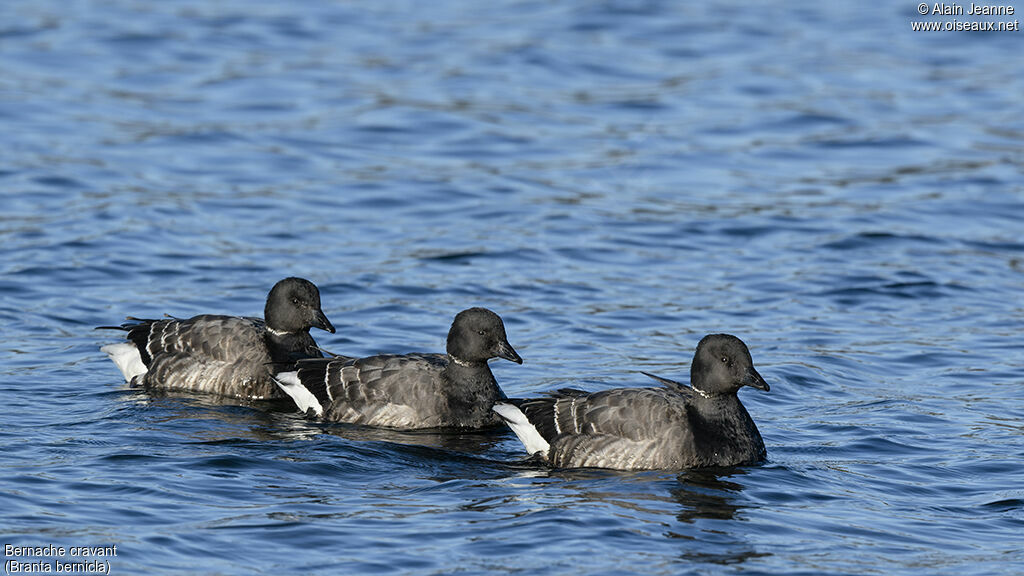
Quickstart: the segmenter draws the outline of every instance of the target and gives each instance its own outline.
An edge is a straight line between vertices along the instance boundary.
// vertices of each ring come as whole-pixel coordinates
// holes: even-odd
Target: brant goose
[[[564,388],[546,398],[514,400],[497,404],[494,409],[509,425],[529,452],[556,467],[593,467],[625,470],[674,469],[744,465],[761,461],[767,456],[763,440],[755,424],[736,394],[743,385],[769,391],[769,386],[755,369],[747,346],[737,337],[724,334],[704,336],[698,345],[691,368],[691,386],[645,373],[666,386],[658,388],[621,388],[592,393]]]
[[[346,358],[302,360],[296,364],[296,370],[277,374],[275,378],[282,390],[292,397],[301,410],[328,421],[400,429],[455,428],[476,429],[500,425],[501,421],[492,410],[494,403],[506,398],[488,366],[488,359],[499,357],[520,364],[522,359],[508,342],[503,322],[497,314],[484,308],[470,308],[456,315],[447,337],[447,354],[378,355],[359,359]]]
[[[283,397],[272,379],[272,372],[293,367],[297,359],[323,356],[308,330],[313,326],[334,333],[335,329],[323,313],[318,288],[308,280],[292,277],[281,280],[269,292],[264,311],[265,319],[216,315],[201,315],[188,319],[141,319],[130,317],[123,325],[99,327],[126,330],[128,342],[106,345],[101,348],[115,363],[131,386],[154,389],[196,391],[252,400]]]

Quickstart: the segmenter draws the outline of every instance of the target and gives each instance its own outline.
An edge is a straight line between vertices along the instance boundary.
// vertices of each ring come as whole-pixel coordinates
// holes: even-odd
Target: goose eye
[[[485,336],[487,332],[485,331],[487,330],[478,330],[478,334],[482,336]]]
[[[723,356],[721,359],[722,362],[724,363],[728,363],[728,357]]]
[[[299,299],[297,298],[292,298],[291,302],[295,305],[299,305],[300,303]]]

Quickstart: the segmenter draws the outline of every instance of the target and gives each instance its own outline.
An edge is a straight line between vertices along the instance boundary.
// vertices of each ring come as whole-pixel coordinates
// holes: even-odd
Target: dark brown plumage
[[[296,371],[276,375],[279,384],[301,408],[329,421],[403,429],[452,428],[481,428],[498,425],[502,422],[491,410],[494,403],[505,398],[487,363],[490,358],[500,357],[518,363],[523,361],[508,342],[503,324],[498,315],[484,308],[472,308],[459,313],[453,321],[447,341],[447,354],[378,355],[359,359],[350,358],[305,360],[298,362]]]
[[[310,327],[318,327],[333,333],[334,328],[322,312],[318,289],[309,281],[298,278],[287,278],[277,283],[268,295],[265,311],[266,319],[215,315],[201,315],[186,319],[143,319],[129,318],[129,322],[113,328],[126,330],[127,343],[109,345],[102,348],[115,362],[131,385],[155,389],[195,391],[247,399],[259,399],[283,397],[270,375],[274,368],[286,369],[302,358],[321,357],[322,353],[309,333]]]
[[[747,346],[735,336],[718,334],[707,336],[699,342],[691,368],[691,386],[648,374],[666,386],[661,388],[622,388],[592,393],[568,389],[560,390],[546,397],[500,403],[494,408],[509,424],[529,450],[556,467],[593,467],[623,469],[672,469],[749,464],[764,460],[766,452],[760,433],[736,394],[743,385],[769,390],[768,385],[755,370]]]

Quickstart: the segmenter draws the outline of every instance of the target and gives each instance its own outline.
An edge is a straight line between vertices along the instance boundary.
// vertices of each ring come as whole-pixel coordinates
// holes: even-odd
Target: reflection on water
[[[474,431],[429,430],[403,431],[344,424],[326,424],[319,426],[322,432],[352,441],[363,442],[384,442],[399,445],[435,449],[472,454],[482,454],[490,451],[499,443],[507,439],[511,433],[506,429],[498,428],[492,430]]]
[[[679,486],[671,490],[674,500],[681,505],[682,511],[676,516],[678,520],[687,523],[692,523],[700,519],[731,520],[740,508],[736,497],[743,489],[742,485],[725,479],[745,474],[744,470],[736,468],[724,471],[708,470],[696,470],[684,472],[678,476]]]
[[[743,485],[729,479],[747,474],[744,468],[723,470],[708,470],[688,471],[678,476],[679,485],[670,490],[674,499],[682,509],[675,517],[683,524],[666,531],[666,537],[694,541],[697,546],[688,548],[679,556],[683,561],[727,565],[741,564],[751,559],[771,556],[766,552],[758,552],[754,544],[743,537],[744,531],[737,529],[722,529],[736,524],[732,522],[749,504],[742,500]]]
[[[481,455],[509,437],[510,431],[506,428],[476,431],[440,430],[397,430],[339,423],[326,423],[304,419],[296,410],[290,399],[250,400],[165,390],[130,390],[124,400],[144,409],[148,413],[160,413],[160,418],[149,421],[152,427],[167,423],[189,424],[173,427],[192,437],[199,433],[203,442],[313,440],[318,436],[328,435],[354,442],[378,442],[410,447],[405,450],[420,448],[427,454],[432,449]],[[214,421],[213,425],[202,421]]]

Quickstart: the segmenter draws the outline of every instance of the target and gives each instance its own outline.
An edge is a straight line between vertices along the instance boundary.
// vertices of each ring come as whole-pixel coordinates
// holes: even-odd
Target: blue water
[[[916,3],[788,2],[775,4],[569,1],[309,3],[12,0],[0,7],[0,263],[0,545],[117,546],[111,572],[241,574],[1019,574],[1024,566],[1024,98],[1023,33],[913,33]],[[772,392],[740,392],[765,439],[770,459],[761,466],[685,473],[546,470],[526,462],[514,436],[406,434],[313,424],[286,410],[130,391],[98,347],[117,335],[92,329],[129,315],[260,314],[268,287],[288,274],[316,281],[337,334],[315,333],[325,349],[344,354],[441,350],[452,315],[480,304],[500,312],[524,366],[495,360],[492,370],[510,397],[570,386],[592,389],[650,384],[639,370],[685,379],[693,348],[704,333],[726,331],[744,338]]]

